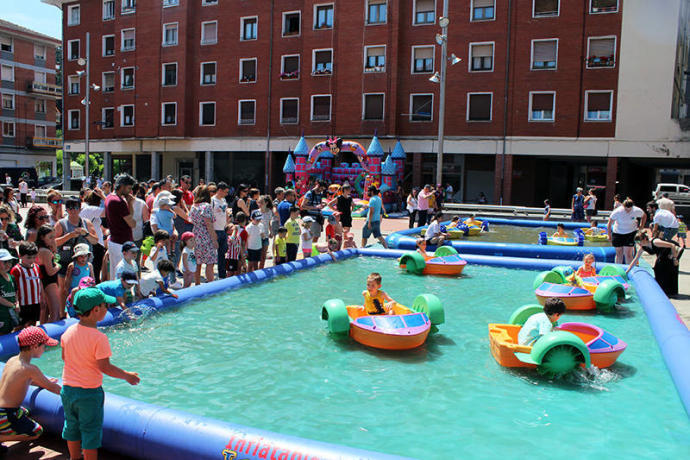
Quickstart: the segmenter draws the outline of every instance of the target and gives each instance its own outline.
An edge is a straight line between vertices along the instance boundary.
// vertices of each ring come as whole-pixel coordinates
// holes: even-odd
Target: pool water
[[[514,308],[535,301],[531,285],[536,272],[469,265],[461,278],[418,277],[400,272],[392,259],[358,257],[189,303],[179,310],[154,315],[131,326],[114,328],[108,331],[114,355],[111,362],[141,374],[141,384],[133,388],[123,381],[105,378],[105,390],[151,403],[240,424],[323,441],[423,459],[547,457],[552,458],[686,458],[690,449],[690,424],[674,388],[644,314],[634,295],[616,316],[565,314],[562,320],[593,322],[628,342],[628,348],[613,367],[590,374],[583,370],[568,378],[555,381],[540,377],[534,370],[508,370],[497,365],[489,351],[487,323],[507,321]],[[319,313],[324,300],[336,297],[359,303],[368,272],[382,273],[384,289],[399,302],[410,305],[416,294],[428,292],[438,294],[446,310],[446,321],[422,348],[406,352],[387,352],[365,348],[348,338],[330,337]],[[47,375],[61,375],[60,351],[55,350],[36,362]]]
[[[538,244],[538,237],[540,232],[546,232],[549,237],[557,230],[552,227],[525,227],[509,225],[490,225],[490,231],[482,233],[476,236],[469,236],[451,241],[486,242],[515,243],[524,244]],[[583,246],[610,246],[610,242],[596,242],[585,240]],[[572,230],[565,230],[569,237],[574,237]],[[584,222],[583,228],[587,226]],[[420,235],[410,235],[415,237]]]

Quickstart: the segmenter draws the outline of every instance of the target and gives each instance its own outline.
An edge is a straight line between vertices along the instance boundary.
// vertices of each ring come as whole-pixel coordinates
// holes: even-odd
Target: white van
[[[690,189],[687,185],[679,184],[661,183],[656,186],[656,190],[651,193],[654,200],[660,199],[664,193],[668,193],[668,197],[677,204],[690,204]]]

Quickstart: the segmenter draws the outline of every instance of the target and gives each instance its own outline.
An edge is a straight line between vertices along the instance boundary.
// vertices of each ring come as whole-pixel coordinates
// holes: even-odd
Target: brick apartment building
[[[276,185],[282,182],[282,164],[302,133],[311,145],[333,134],[368,145],[375,132],[386,150],[400,139],[408,155],[406,186],[432,181],[435,175],[439,85],[428,79],[439,69],[440,48],[435,42],[443,0],[267,0],[42,0],[63,10],[65,151],[85,151],[84,82],[77,74],[86,51],[86,33],[90,34],[90,77],[102,89],[90,92],[90,151],[104,153],[109,174],[127,170],[141,179],[169,174]],[[682,175],[690,163],[687,123],[688,20],[688,0],[669,0],[663,8],[637,0],[452,0],[449,13],[448,50],[463,60],[447,69],[444,181],[453,184],[459,200],[472,201],[483,191],[493,201],[536,205],[549,196],[556,205],[565,205],[577,185],[605,186],[607,204],[617,190],[643,201],[661,174]]]
[[[56,138],[56,123],[58,115],[56,108],[56,100],[61,98],[62,88],[56,85],[56,50],[62,43],[58,40],[6,21],[0,19],[0,94],[2,109],[0,120],[2,127],[2,141],[0,145],[0,168],[16,167],[39,168],[48,175],[55,175],[56,167],[55,149],[61,145],[61,140]]]

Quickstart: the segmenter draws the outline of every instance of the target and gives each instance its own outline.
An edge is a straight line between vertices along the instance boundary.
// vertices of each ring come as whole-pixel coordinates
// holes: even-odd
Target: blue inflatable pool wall
[[[373,458],[371,459],[390,459],[398,457],[284,435],[210,419],[141,402],[108,393],[106,397],[103,444],[106,449],[134,457],[150,459],[261,459],[272,458],[284,460]],[[690,416],[690,338],[690,333],[678,318],[673,307],[649,273],[641,269],[635,269],[631,276],[666,363],[686,410]],[[147,299],[131,307],[134,316],[175,307],[187,301],[269,279],[332,261],[328,255],[313,257],[178,291],[179,299],[170,297]],[[60,397],[32,386],[23,404],[47,430],[57,434],[62,433],[63,413]],[[574,260],[527,258],[469,254],[462,255],[469,263],[529,270],[547,270],[556,265],[578,266],[580,262]],[[335,257],[342,259],[359,255],[395,258],[406,252],[401,250],[367,249],[350,249],[337,252]],[[18,352],[16,333],[0,337],[0,355],[5,359]],[[70,319],[44,326],[50,337],[58,338],[77,320]],[[99,326],[108,326],[131,320],[117,309],[113,309]]]

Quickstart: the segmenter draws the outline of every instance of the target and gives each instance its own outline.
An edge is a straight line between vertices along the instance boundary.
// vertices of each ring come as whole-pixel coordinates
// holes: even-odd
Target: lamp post
[[[448,18],[448,0],[444,0],[443,5],[443,11],[442,15],[439,19],[439,24],[441,27],[441,33],[436,35],[436,41],[441,47],[441,55],[440,72],[436,72],[428,80],[440,84],[439,93],[439,109],[438,132],[438,145],[436,175],[436,184],[442,184],[442,176],[444,145],[445,102],[446,77],[447,71],[447,65],[450,60],[452,66],[461,61],[453,52],[450,58],[448,57],[447,42],[448,34],[447,36],[448,26],[450,22]]]
[[[86,32],[86,57],[78,59],[77,63],[86,69],[77,71],[77,75],[80,77],[84,76],[86,82],[85,93],[85,97],[81,102],[85,107],[85,175],[88,179],[90,175],[89,163],[90,149],[89,139],[90,125],[90,90],[98,91],[100,90],[100,86],[90,83],[90,33]]]

